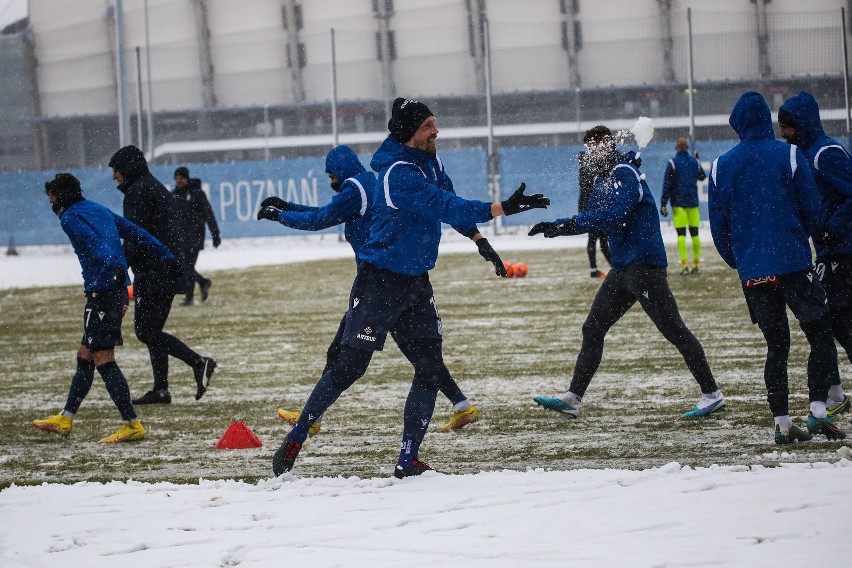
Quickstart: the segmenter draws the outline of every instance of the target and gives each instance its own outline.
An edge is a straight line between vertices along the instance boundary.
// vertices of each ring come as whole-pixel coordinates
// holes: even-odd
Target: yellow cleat
[[[472,405],[465,410],[454,411],[449,421],[440,427],[440,431],[448,431],[460,429],[469,424],[479,420],[479,413],[477,409],[474,405]]]
[[[146,432],[139,419],[135,419],[129,423],[123,423],[115,433],[110,436],[101,439],[100,443],[119,443],[137,440],[145,436]]]
[[[48,418],[33,420],[32,422],[35,427],[41,430],[67,435],[71,433],[73,418],[72,416],[65,416],[61,414],[57,414]]]
[[[295,426],[301,414],[301,411],[290,411],[278,408],[277,413],[279,417],[291,426]],[[321,422],[317,421],[309,427],[308,434],[310,436],[316,435],[321,429]]]

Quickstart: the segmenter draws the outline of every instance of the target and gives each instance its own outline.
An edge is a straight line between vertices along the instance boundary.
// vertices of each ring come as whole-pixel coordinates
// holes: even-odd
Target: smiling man
[[[404,425],[401,451],[393,475],[399,478],[418,475],[432,468],[418,459],[419,448],[431,419],[439,386],[451,376],[442,356],[442,321],[438,313],[428,273],[435,266],[443,223],[451,224],[456,230],[474,239],[485,257],[491,246],[483,248],[476,224],[500,215],[510,215],[536,208],[546,208],[550,201],[542,195],[524,195],[524,184],[502,203],[490,203],[458,197],[437,153],[436,139],[439,131],[433,113],[421,102],[399,98],[393,104],[393,114],[388,124],[389,135],[372,158],[371,167],[379,176],[371,191],[371,221],[369,237],[359,251],[360,262],[351,291],[338,358],[316,384],[294,427],[273,457],[273,471],[276,476],[291,470],[311,426],[339,396],[365,373],[374,352],[382,350],[388,333],[392,334],[400,349],[414,367],[414,377],[404,410]]]

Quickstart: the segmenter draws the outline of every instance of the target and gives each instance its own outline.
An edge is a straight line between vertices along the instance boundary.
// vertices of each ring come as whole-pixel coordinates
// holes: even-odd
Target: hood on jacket
[[[729,124],[739,136],[741,140],[770,139],[775,139],[770,108],[761,94],[753,91],[743,93],[735,104],[729,118]]]
[[[433,159],[435,155],[401,144],[394,139],[392,135],[388,135],[374,155],[370,163],[371,168],[376,172],[380,172],[383,168],[392,164],[397,161],[404,161],[416,164],[419,167],[425,166]]]
[[[366,170],[353,150],[349,146],[341,145],[332,149],[328,154],[325,161],[326,169],[326,173],[331,173],[341,182],[366,171]]]
[[[108,166],[120,172],[125,179],[125,186],[127,186],[143,175],[149,173],[148,164],[142,151],[138,148],[132,145],[128,145],[118,150],[112,157],[109,162]]]
[[[787,100],[780,108],[784,110],[788,113],[797,131],[802,148],[807,149],[825,134],[821,123],[818,104],[811,94],[803,91]]]

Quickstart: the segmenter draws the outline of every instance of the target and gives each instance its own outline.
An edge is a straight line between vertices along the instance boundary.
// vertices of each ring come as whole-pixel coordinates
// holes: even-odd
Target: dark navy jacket
[[[640,264],[663,267],[667,266],[666,253],[660,230],[659,218],[655,201],[645,181],[637,169],[630,164],[631,156],[624,154],[620,163],[613,168],[607,178],[595,177],[595,189],[590,197],[588,210],[575,215],[577,233],[598,232],[605,233],[609,244],[613,270],[620,271],[633,264]],[[567,219],[558,219],[557,224]]]
[[[282,224],[295,229],[315,231],[345,223],[345,237],[352,247],[355,254],[356,262],[360,260],[359,251],[369,236],[371,217],[369,206],[369,197],[376,180],[375,175],[364,168],[354,151],[346,146],[338,146],[330,151],[326,159],[326,172],[334,174],[341,183],[339,191],[328,204],[322,207],[313,207],[291,203],[291,209],[280,212],[278,221]]]
[[[209,227],[211,235],[215,241],[220,238],[220,233],[212,207],[201,185],[201,180],[197,178],[191,178],[184,187],[176,187],[173,193],[177,204],[185,248],[193,250],[200,250],[204,249],[205,233],[205,227]]]
[[[690,155],[687,150],[681,150],[668,162],[665,173],[660,206],[665,207],[670,199],[672,207],[687,208],[693,208],[699,206],[697,181],[706,179],[706,174],[697,159]]]
[[[819,194],[805,156],[800,149],[774,138],[770,109],[760,93],[748,92],[740,97],[732,111],[729,122],[742,141],[714,162],[710,173],[709,208],[711,230],[715,246],[728,265],[738,270],[739,278],[744,280],[799,271],[811,267],[812,259],[809,237],[821,224]]]
[[[116,289],[115,276],[119,270],[125,273],[125,280],[128,266],[123,252],[121,239],[134,244],[139,250],[158,263],[163,264],[175,258],[167,249],[148,232],[96,202],[84,199],[72,205],[61,214],[60,221],[61,227],[67,234],[81,266],[85,293]]]
[[[787,100],[781,108],[789,112],[792,117],[800,139],[800,147],[808,160],[821,197],[821,209],[824,216],[825,225],[831,233],[841,237],[838,243],[829,248],[816,245],[817,257],[852,254],[852,160],[845,148],[833,139],[825,135],[820,119],[818,105],[810,93],[802,92]]]
[[[371,168],[379,174],[370,197],[373,217],[368,240],[361,249],[360,257],[373,265],[399,274],[420,275],[432,269],[436,262],[441,234],[441,222],[450,224],[461,233],[471,237],[476,230],[476,224],[492,220],[490,203],[458,197],[439,157],[400,144],[389,135],[371,159]]]

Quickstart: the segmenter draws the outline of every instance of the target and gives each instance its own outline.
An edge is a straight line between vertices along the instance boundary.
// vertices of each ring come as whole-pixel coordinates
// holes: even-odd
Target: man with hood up
[[[845,350],[848,358],[852,363],[852,160],[845,148],[835,140],[825,135],[821,122],[817,102],[809,92],[802,92],[784,102],[778,113],[779,135],[789,143],[797,145],[805,154],[821,196],[821,209],[824,216],[823,224],[813,235],[817,258],[815,265],[815,271],[825,289],[830,309],[832,328],[836,340]],[[850,410],[850,400],[843,391],[838,375],[838,382],[831,385],[827,402],[827,415],[832,416]]]
[[[171,403],[168,379],[168,356],[173,356],[190,366],[194,374],[197,388],[195,397],[198,401],[206,391],[217,364],[212,358],[201,356],[177,338],[163,331],[182,273],[174,270],[168,271],[140,252],[132,242],[125,241],[124,247],[127,260],[134,273],[134,326],[136,337],[148,347],[152,367],[154,383],[152,390],[133,400],[133,404]],[[183,254],[177,206],[174,196],[150,173],[144,154],[134,146],[125,146],[117,151],[108,162],[113,171],[113,179],[119,183],[118,188],[124,195],[123,207],[124,217],[146,230],[161,242],[180,260]]]
[[[314,207],[288,202],[275,196],[264,199],[256,218],[277,221],[283,225],[295,229],[317,231],[345,223],[344,235],[355,253],[356,266],[360,262],[359,251],[369,236],[371,218],[368,195],[375,184],[375,175],[364,168],[356,154],[350,147],[342,145],[332,149],[326,156],[326,172],[329,177],[331,188],[337,193],[328,204],[322,207]],[[440,427],[442,431],[456,430],[479,419],[478,409],[472,405],[451,376],[447,375],[439,390],[453,403],[453,414],[450,420]],[[328,350],[324,374],[333,366],[339,355],[346,321],[344,317]],[[300,413],[280,408],[277,415],[292,426],[296,426]],[[322,417],[318,417],[308,433],[313,436],[320,431]]]
[[[813,272],[809,238],[823,225],[818,190],[802,150],[774,139],[770,108],[761,94],[751,91],[743,94],[733,108],[728,122],[741,139],[740,143],[715,161],[711,167],[709,190],[709,211],[712,236],[718,251],[728,265],[737,270],[752,321],[759,326],[768,346],[764,374],[768,402],[775,421],[775,443],[780,445],[812,439],[812,434],[823,434],[830,440],[846,436],[827,415],[826,402],[830,385],[839,381],[838,363],[825,291]],[[794,314],[810,345],[810,354],[807,368],[810,409],[806,431],[795,425],[790,417],[787,363],[791,342],[786,307]]]
[[[414,378],[405,404],[401,450],[393,476],[400,478],[419,475],[432,468],[418,459],[419,449],[431,419],[439,386],[449,375],[442,353],[442,322],[437,310],[428,273],[435,266],[441,234],[441,223],[447,223],[478,242],[483,240],[474,224],[486,222],[499,215],[509,215],[547,206],[550,202],[542,195],[524,195],[524,184],[502,203],[490,203],[457,197],[437,152],[436,140],[438,132],[434,115],[423,102],[400,98],[394,100],[392,117],[387,125],[390,133],[373,157],[370,167],[380,174],[370,194],[371,223],[368,239],[358,251],[360,261],[351,292],[339,354],[336,363],[322,375],[308,399],[296,424],[273,457],[273,471],[276,477],[292,469],[310,427],[342,393],[365,373],[374,352],[382,350],[388,333],[392,334],[400,349],[414,367]]]
[[[612,267],[597,294],[582,329],[583,340],[568,391],[557,397],[536,396],[533,401],[545,408],[575,419],[580,411],[584,394],[601,362],[605,337],[608,331],[637,301],[664,337],[679,350],[703,394],[694,408],[682,415],[687,418],[707,416],[724,408],[726,402],[714,379],[701,344],[684,323],[668,284],[666,271],[667,261],[654,199],[642,175],[632,163],[633,158],[630,154],[621,155],[618,151],[609,128],[601,125],[587,131],[585,137],[588,160],[595,173],[595,188],[588,210],[570,218],[535,224],[529,232],[530,236],[542,233],[548,238],[598,231],[605,233],[609,241]]]

